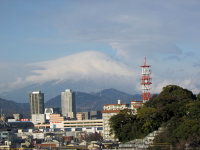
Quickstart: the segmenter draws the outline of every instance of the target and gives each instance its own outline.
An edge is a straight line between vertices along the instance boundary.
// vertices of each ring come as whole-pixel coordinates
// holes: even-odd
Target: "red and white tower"
[[[147,102],[150,98],[150,85],[152,84],[151,81],[152,78],[150,77],[151,73],[150,67],[152,66],[146,64],[146,56],[145,58],[145,62],[143,66],[141,66],[142,68],[142,75],[141,82],[143,93],[143,103]]]

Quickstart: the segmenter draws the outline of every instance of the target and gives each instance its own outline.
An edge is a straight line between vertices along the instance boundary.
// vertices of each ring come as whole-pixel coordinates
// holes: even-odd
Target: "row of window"
[[[72,128],[65,128],[65,131],[68,132],[72,131]],[[83,131],[83,128],[75,128],[75,131]],[[98,131],[103,130],[103,127],[97,127],[97,129]],[[87,128],[85,129],[93,129],[89,127]]]

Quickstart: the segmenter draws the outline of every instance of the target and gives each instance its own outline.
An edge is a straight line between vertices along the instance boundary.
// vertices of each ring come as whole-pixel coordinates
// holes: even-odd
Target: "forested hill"
[[[168,143],[168,145],[171,145],[177,149],[184,149],[186,142],[191,148],[200,147],[200,124],[199,126],[200,118],[200,94],[197,95],[197,98],[191,91],[187,90],[175,85],[171,85],[164,87],[162,92],[158,95],[154,95],[142,108],[138,110],[138,115],[133,115],[129,113],[125,112],[119,114],[111,118],[111,125],[112,131],[119,140],[123,142],[130,141],[134,139],[143,138],[147,135],[160,127],[161,127],[165,130],[159,135],[158,135],[154,141],[154,144],[159,143]]]

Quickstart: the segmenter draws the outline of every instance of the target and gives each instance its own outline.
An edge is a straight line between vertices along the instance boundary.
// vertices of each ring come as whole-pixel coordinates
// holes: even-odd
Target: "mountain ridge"
[[[76,92],[75,91],[76,101],[76,106],[77,112],[80,111],[85,111],[98,110],[102,110],[103,108],[103,104],[116,104],[118,99],[120,99],[122,103],[129,103],[134,100],[138,101],[142,99],[142,95],[138,94],[133,95],[122,92],[113,88],[109,88],[111,89],[105,89],[99,92],[95,93]],[[61,106],[61,96],[59,95],[49,100],[45,103],[45,106],[50,107],[54,106],[59,107]]]
[[[103,104],[116,104],[118,99],[122,100],[121,101],[121,103],[129,103],[134,100],[140,100],[142,99],[142,95],[138,94],[133,95],[122,92],[113,88],[109,88],[111,89],[105,89],[101,91],[96,93],[92,93],[80,92],[79,91],[75,92],[76,100],[76,106],[77,112],[81,112],[95,110],[102,110],[103,108]],[[19,113],[23,115],[28,118],[30,117],[30,104],[28,103],[20,103],[16,102],[13,100],[8,100],[1,98],[0,99],[0,112],[1,114],[5,114],[8,116],[12,116],[13,113]],[[50,99],[45,102],[45,107],[47,107],[60,108],[61,106],[61,97],[62,96],[58,95],[53,98]]]

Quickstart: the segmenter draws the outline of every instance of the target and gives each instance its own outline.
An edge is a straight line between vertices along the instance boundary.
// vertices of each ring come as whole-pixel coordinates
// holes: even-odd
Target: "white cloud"
[[[97,90],[108,88],[114,88],[134,94],[137,93],[142,93],[140,82],[141,70],[139,67],[133,68],[101,52],[95,51],[87,51],[70,55],[53,60],[46,61],[30,64],[26,66],[32,69],[31,74],[24,77],[18,77],[15,82],[8,84],[10,90],[19,89],[24,87],[28,87],[32,85],[37,85],[36,88],[39,88],[49,82],[53,83],[52,88],[58,89],[57,85],[58,86],[64,83],[66,84],[66,89],[70,84],[74,84],[75,90],[87,91],[87,90],[95,92]],[[187,78],[190,76],[179,78],[174,74],[174,70],[169,71],[166,70],[167,76],[175,76],[172,78],[167,78],[162,75],[162,73],[156,74],[153,69],[152,79],[151,93],[160,93],[163,87],[169,84],[176,84],[193,91],[193,92],[198,93],[197,85],[200,84],[197,80],[197,76],[194,76],[194,78]],[[1,87],[2,91],[5,89],[5,85]],[[9,92],[8,90],[4,92]]]
[[[128,0],[126,2],[118,1],[91,1],[81,3],[66,10],[67,1],[63,7],[55,12],[50,9],[41,10],[36,17],[32,20],[31,24],[36,23],[36,29],[44,30],[50,34],[45,35],[41,37],[38,35],[26,39],[32,42],[36,41],[37,45],[47,46],[51,43],[57,44],[55,48],[57,52],[61,49],[67,49],[65,43],[73,41],[76,44],[83,43],[102,42],[111,46],[119,56],[120,62],[102,53],[96,51],[89,51],[75,54],[49,61],[35,63],[27,65],[32,69],[32,73],[26,77],[18,75],[20,77],[9,86],[13,88],[33,84],[42,84],[49,81],[54,81],[58,83],[66,81],[72,81],[77,82],[83,80],[98,81],[97,88],[100,83],[105,82],[109,83],[110,87],[119,88],[120,84],[128,89],[140,91],[139,79],[140,69],[130,68],[130,66],[139,67],[143,62],[144,55],[148,57],[148,64],[152,65],[152,69],[154,74],[153,79],[152,92],[157,93],[161,91],[162,87],[168,84],[178,84],[195,91],[198,91],[198,86],[200,89],[200,84],[198,78],[198,74],[192,63],[198,64],[198,53],[200,34],[198,33],[200,24],[199,17],[200,13],[199,9],[200,1],[189,1],[185,0],[179,1],[154,1],[153,3],[147,0],[136,1]],[[195,49],[190,49],[185,46],[181,46],[185,48],[177,47],[177,43],[187,43],[192,45],[196,44]],[[69,46],[69,51],[77,49]],[[190,51],[194,56],[187,57]],[[65,46],[56,48],[64,42]],[[194,74],[194,78],[189,78]],[[129,65],[128,67],[125,62]]]
[[[95,51],[87,51],[71,55],[54,60],[47,61],[30,64],[27,66],[34,67],[32,74],[24,78],[18,78],[12,85],[12,87],[16,87],[25,86],[33,84],[42,84],[50,81],[54,81],[58,84],[64,82],[70,81],[75,82],[86,80],[89,82],[93,82],[94,80],[98,84],[102,84],[102,82],[106,83],[107,82],[109,83],[108,87],[115,87],[113,86],[121,84],[126,87],[127,83],[132,83],[137,82],[136,77],[137,79],[137,73],[126,65],[114,59],[103,53]],[[134,86],[134,84],[131,85]]]
[[[28,86],[34,84],[41,85],[45,83],[54,81],[55,85],[65,82],[75,83],[79,85],[79,86],[83,86],[83,81],[87,81],[88,86],[93,84],[94,88],[98,89],[99,87],[108,88],[113,87],[131,93],[135,92],[142,93],[141,87],[139,82],[141,69],[136,68],[132,68],[122,62],[120,62],[109,56],[103,53],[95,51],[85,51],[87,52],[82,52],[74,54],[53,60],[52,60],[30,64],[29,63],[28,67],[33,68],[32,73],[26,77],[18,77],[16,81],[10,84],[10,88],[15,89],[13,88],[18,88]],[[174,73],[175,69],[173,70],[165,70],[165,77],[161,74],[156,74],[153,69],[152,79],[153,77],[152,84],[151,93],[159,93],[163,87],[169,84],[176,84],[182,86],[191,90],[196,93],[198,92],[195,82],[196,77],[189,79],[186,77],[178,78]],[[174,78],[167,78],[167,73],[169,73]],[[180,74],[184,74],[184,72],[180,72]]]

